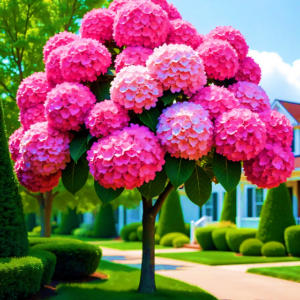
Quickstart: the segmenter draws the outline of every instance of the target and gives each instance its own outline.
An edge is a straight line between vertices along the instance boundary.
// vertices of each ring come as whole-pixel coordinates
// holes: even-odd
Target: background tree
[[[236,190],[235,190],[230,193],[228,193],[226,192],[225,194],[222,211],[220,221],[229,221],[232,223],[236,224]]]

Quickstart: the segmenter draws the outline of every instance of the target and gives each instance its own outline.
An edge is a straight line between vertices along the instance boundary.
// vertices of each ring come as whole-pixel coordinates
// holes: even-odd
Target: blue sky
[[[244,35],[251,50],[249,54],[261,65],[263,75],[261,85],[269,95],[270,99],[278,98],[300,102],[300,0],[167,0],[176,6],[182,15],[184,20],[188,21],[196,27],[199,33],[206,34],[212,29],[218,26],[230,25],[239,30]]]

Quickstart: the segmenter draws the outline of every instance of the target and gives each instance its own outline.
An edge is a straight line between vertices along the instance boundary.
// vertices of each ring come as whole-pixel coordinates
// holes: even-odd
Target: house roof
[[[299,125],[300,121],[300,103],[290,102],[291,101],[281,100],[275,99],[275,103],[276,101],[278,102],[284,107],[297,122]]]

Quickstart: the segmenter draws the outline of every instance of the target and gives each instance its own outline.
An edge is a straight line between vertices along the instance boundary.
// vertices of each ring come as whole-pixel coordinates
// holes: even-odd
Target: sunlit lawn
[[[102,247],[110,248],[118,250],[142,250],[142,242],[119,242],[115,241],[113,242],[101,242],[94,244],[97,245],[98,245]],[[159,245],[155,245],[155,249],[170,249],[170,247],[166,247]]]

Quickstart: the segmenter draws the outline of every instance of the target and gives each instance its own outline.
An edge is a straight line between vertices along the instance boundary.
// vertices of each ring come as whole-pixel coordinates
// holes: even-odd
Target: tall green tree
[[[236,188],[234,191],[230,192],[231,193],[226,192],[224,199],[222,211],[221,216],[221,221],[229,221],[235,224],[236,224],[236,217],[237,211],[236,213],[237,208],[236,203]]]

